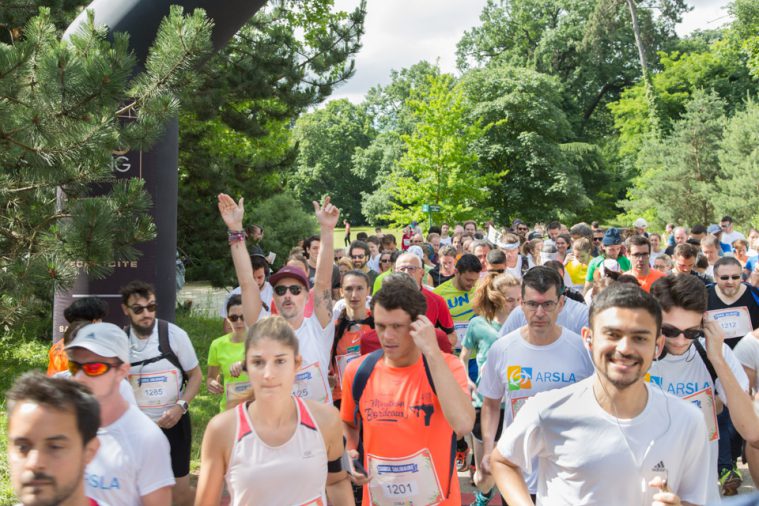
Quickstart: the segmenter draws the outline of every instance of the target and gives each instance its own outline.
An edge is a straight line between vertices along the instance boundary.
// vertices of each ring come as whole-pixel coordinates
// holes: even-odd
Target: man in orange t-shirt
[[[654,281],[664,276],[663,272],[650,268],[650,261],[651,244],[647,237],[640,235],[634,235],[629,240],[630,248],[629,255],[632,261],[631,270],[626,273],[634,276],[638,281],[642,289],[647,292],[650,292],[650,288]]]
[[[387,506],[400,503],[457,506],[462,502],[453,455],[456,439],[470,432],[474,422],[474,413],[468,391],[467,375],[463,365],[452,355],[440,352],[432,323],[425,316],[426,300],[408,275],[394,274],[386,279],[380,291],[375,294],[371,304],[376,330],[383,349],[349,362],[343,379],[341,413],[351,458],[355,460],[359,455],[358,448],[364,449],[361,462],[366,474],[359,468],[352,475],[355,482],[364,486],[363,497],[364,504]],[[354,381],[359,387],[359,408],[356,412]]]

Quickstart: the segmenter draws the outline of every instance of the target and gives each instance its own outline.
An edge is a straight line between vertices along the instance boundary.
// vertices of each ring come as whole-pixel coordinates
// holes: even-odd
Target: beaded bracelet
[[[248,236],[247,232],[244,230],[236,231],[228,230],[228,241],[230,245],[236,242],[245,241]]]

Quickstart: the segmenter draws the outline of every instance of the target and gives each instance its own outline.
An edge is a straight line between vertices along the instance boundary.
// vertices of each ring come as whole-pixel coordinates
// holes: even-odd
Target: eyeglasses
[[[138,315],[143,313],[146,309],[148,312],[155,313],[157,309],[157,303],[148,303],[150,304],[143,306],[135,304],[137,305],[130,306],[130,310],[134,313]]]
[[[676,327],[670,325],[664,324],[661,329],[661,333],[668,338],[673,338],[677,337],[682,334],[688,339],[693,340],[704,337],[703,329],[698,328],[698,329],[693,328],[689,329],[682,330]]]
[[[720,227],[724,229],[725,229],[729,228],[730,224],[729,223],[727,224],[721,224]]]
[[[420,267],[414,266],[397,266],[396,269],[397,272],[403,272],[410,273],[414,272],[419,269],[420,269]]]
[[[274,287],[274,293],[279,296],[283,296],[287,293],[288,289],[292,295],[298,295],[303,291],[303,287],[299,285],[279,285]]]
[[[722,276],[718,276],[718,279],[723,281],[732,280],[737,280],[741,279],[741,276],[739,275],[731,275],[733,276],[725,275],[720,275]]]
[[[421,240],[413,240],[412,239],[411,244],[421,244],[424,242]]]
[[[70,360],[68,362],[68,370],[74,377],[80,370],[84,372],[87,377],[96,377],[104,375],[112,368],[117,367],[122,364],[113,364],[106,362],[93,362],[81,363]]]
[[[350,258],[353,259],[361,259],[365,258],[365,255],[363,254],[359,254],[361,255],[351,255]]]
[[[651,254],[647,253],[636,253],[631,255],[632,257],[637,259],[649,257],[648,256]]]
[[[244,315],[228,315],[228,319],[232,322],[234,323],[238,321],[244,321]]]
[[[553,311],[558,306],[558,301],[550,301],[552,300],[541,302],[533,301],[523,301],[523,303],[526,307],[532,311],[537,311],[541,307],[547,312]]]
[[[385,259],[380,259],[380,263],[391,263],[391,259],[387,258]]]

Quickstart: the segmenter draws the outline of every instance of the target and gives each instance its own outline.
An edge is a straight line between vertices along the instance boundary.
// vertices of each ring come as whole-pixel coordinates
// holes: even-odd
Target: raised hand
[[[322,205],[315,201],[313,201],[314,210],[317,220],[322,228],[323,227],[334,229],[338,223],[339,215],[339,209],[332,204],[331,203],[331,199],[328,195],[324,200],[324,204]]]
[[[229,230],[235,231],[239,231],[243,229],[244,205],[244,198],[241,198],[237,204],[229,195],[223,193],[218,195],[218,208],[222,218]]]

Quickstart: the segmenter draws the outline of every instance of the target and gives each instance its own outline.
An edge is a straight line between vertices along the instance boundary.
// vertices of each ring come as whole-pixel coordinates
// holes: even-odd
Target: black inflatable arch
[[[119,304],[118,288],[132,279],[140,279],[153,283],[156,287],[159,318],[174,321],[176,300],[175,281],[178,175],[178,122],[174,120],[167,125],[163,136],[149,152],[114,152],[113,169],[118,178],[141,177],[154,202],[152,215],[157,228],[157,239],[137,246],[143,254],[138,261],[115,263],[113,275],[103,280],[89,280],[86,275],[80,275],[71,291],[55,293],[53,340],[59,339],[67,326],[62,311],[76,298],[91,295],[99,296],[108,302],[110,310],[108,320],[118,324],[125,323]],[[214,22],[212,41],[215,50],[222,48],[234,35],[264,4],[264,0],[94,0],[86,9],[94,11],[95,24],[107,26],[111,32],[124,32],[130,34],[130,46],[137,58],[136,72],[142,70],[148,51],[154,40],[161,21],[169,13],[170,5],[182,5],[188,13],[197,8],[202,8]],[[87,21],[87,13],[83,12],[66,30],[64,38],[77,31]]]

